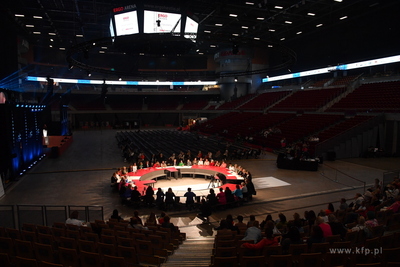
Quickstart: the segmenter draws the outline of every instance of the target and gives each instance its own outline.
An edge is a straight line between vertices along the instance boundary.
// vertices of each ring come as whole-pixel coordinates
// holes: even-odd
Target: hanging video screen
[[[172,13],[164,12],[152,11],[144,10],[144,33],[171,33],[171,32],[179,34],[181,26],[181,15]]]
[[[137,11],[132,11],[124,13],[115,15],[114,17],[115,23],[116,36],[135,34],[139,33],[138,21],[137,16]]]

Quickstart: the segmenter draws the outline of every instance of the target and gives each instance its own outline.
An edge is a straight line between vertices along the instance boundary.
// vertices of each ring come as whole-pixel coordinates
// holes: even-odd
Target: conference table
[[[183,177],[196,178],[211,178],[220,173],[226,177],[226,184],[235,184],[239,183],[245,179],[234,172],[222,167],[211,166],[197,165],[191,166],[179,166],[157,167],[153,167],[142,169],[140,169],[135,172],[129,172],[127,175],[127,179],[135,184],[140,191],[140,188],[146,185],[154,185],[158,179],[162,178],[167,179],[178,179]]]

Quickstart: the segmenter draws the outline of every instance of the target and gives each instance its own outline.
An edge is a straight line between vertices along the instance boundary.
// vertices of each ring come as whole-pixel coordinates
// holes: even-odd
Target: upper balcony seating
[[[379,112],[400,112],[400,81],[393,81],[389,82],[374,83],[364,84],[359,87],[331,107],[326,111],[333,112],[340,112],[348,110],[354,110],[360,112],[366,112],[370,113]]]
[[[290,96],[285,99],[271,108],[271,110],[280,111],[288,111],[292,110],[293,111],[302,110],[311,111],[315,111],[322,107],[345,91],[345,88],[341,87],[339,88],[320,89],[312,90],[305,90],[297,91]]]
[[[249,94],[244,96],[243,96],[236,99],[230,102],[226,102],[221,105],[216,109],[220,110],[231,110],[235,109],[239,106],[248,101],[255,96],[253,95],[255,94]]]
[[[263,110],[288,95],[292,91],[279,91],[275,92],[269,92],[261,94],[256,97],[248,102],[239,107],[240,110]]]

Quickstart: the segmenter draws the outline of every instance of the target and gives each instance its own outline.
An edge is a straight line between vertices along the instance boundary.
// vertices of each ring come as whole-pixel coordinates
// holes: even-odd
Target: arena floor
[[[316,172],[284,170],[276,168],[276,154],[266,153],[257,159],[231,161],[244,167],[252,172],[253,180],[257,190],[257,195],[249,202],[240,207],[214,212],[210,219],[210,223],[206,224],[196,217],[196,212],[183,209],[169,212],[173,222],[186,232],[188,237],[210,236],[214,234],[213,228],[218,225],[219,220],[229,214],[234,216],[243,215],[246,221],[249,215],[254,214],[260,221],[268,214],[272,214],[273,218],[277,218],[277,213],[282,212],[290,219],[295,211],[301,214],[306,210],[312,209],[318,211],[327,207],[327,203],[332,202],[336,208],[341,197],[350,199],[358,192],[363,193],[365,186],[371,185],[376,177],[382,179],[384,171],[400,169],[400,158],[361,158],[331,161],[325,161]],[[104,207],[104,216],[107,220],[114,209],[118,209],[122,217],[130,218],[133,213],[133,208],[122,205],[117,193],[112,191],[110,187],[110,178],[114,169],[124,166],[121,152],[118,148],[114,130],[105,130],[101,131],[79,131],[74,133],[73,137],[74,141],[65,153],[56,159],[46,158],[6,190],[6,194],[0,199],[0,205],[25,204],[56,205],[100,205]],[[187,187],[191,187],[197,195],[203,195],[207,193],[209,180],[185,178],[171,181],[161,180],[155,186],[165,188],[171,187],[177,195],[183,195]],[[143,208],[139,211],[144,220],[150,212],[161,213],[157,208],[147,209]]]

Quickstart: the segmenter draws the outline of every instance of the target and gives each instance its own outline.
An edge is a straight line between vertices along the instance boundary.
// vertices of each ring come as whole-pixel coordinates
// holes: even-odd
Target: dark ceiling
[[[64,0],[8,0],[2,2],[3,23],[9,23],[35,47],[36,60],[45,63],[55,57],[63,57],[70,47],[83,42],[108,36],[111,12],[113,8],[133,4],[151,4],[157,6],[173,6],[191,14],[199,23],[199,28],[197,46],[189,53],[215,54],[219,49],[235,45],[246,47],[256,46],[268,49],[267,44],[282,45],[294,51],[298,60],[289,67],[293,70],[298,71],[309,68],[399,54],[400,49],[400,31],[399,26],[400,0],[345,0],[341,1],[329,0],[264,0],[234,1],[222,0],[154,1]],[[68,65],[65,60],[62,64]]]

